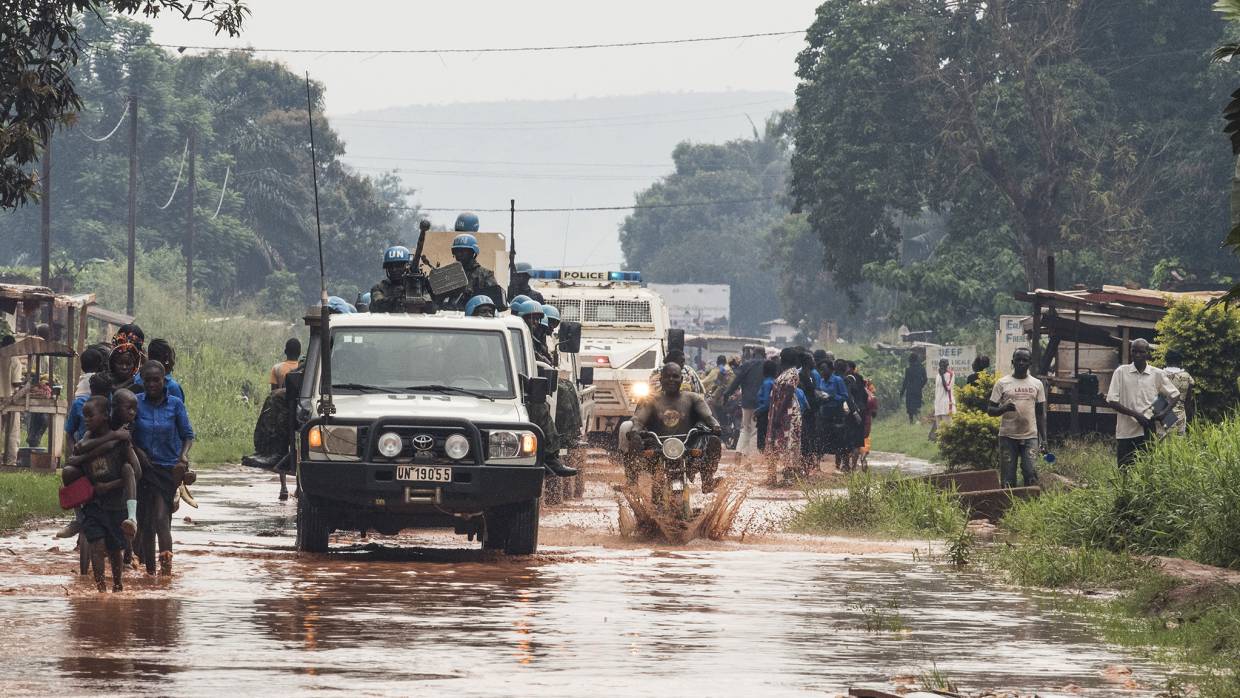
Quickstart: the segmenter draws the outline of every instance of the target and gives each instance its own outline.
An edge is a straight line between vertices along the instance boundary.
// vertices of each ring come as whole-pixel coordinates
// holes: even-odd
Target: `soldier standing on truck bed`
[[[371,288],[369,312],[404,312],[405,288],[404,279],[411,269],[412,257],[409,249],[403,246],[392,246],[385,251],[383,265],[386,278]]]
[[[454,228],[458,234],[454,239],[451,246],[451,252],[455,260],[462,265],[470,284],[469,291],[465,294],[467,298],[480,294],[490,295],[492,289],[498,289],[499,285],[493,271],[480,264],[477,259],[480,252],[480,247],[474,234],[479,230],[479,220],[475,214],[466,212],[457,217]],[[495,298],[497,303],[502,302],[502,298]]]
[[[545,303],[545,298],[537,291],[531,288],[530,283],[530,272],[532,268],[529,263],[522,262],[516,263],[511,276],[510,285],[508,291],[508,297],[513,298],[519,295],[523,295],[539,302],[540,304]]]

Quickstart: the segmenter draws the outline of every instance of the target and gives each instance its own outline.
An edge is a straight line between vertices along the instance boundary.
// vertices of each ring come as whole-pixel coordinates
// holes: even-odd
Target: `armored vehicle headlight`
[[[520,440],[516,433],[508,431],[493,431],[489,433],[488,442],[488,458],[513,458],[518,457],[520,446]]]
[[[393,458],[400,454],[403,448],[403,442],[400,436],[393,432],[386,432],[379,436],[377,444],[380,454],[388,458]]]
[[[455,460],[460,460],[468,455],[470,446],[469,441],[466,437],[460,434],[451,434],[445,441],[444,445],[445,453],[451,458]]]

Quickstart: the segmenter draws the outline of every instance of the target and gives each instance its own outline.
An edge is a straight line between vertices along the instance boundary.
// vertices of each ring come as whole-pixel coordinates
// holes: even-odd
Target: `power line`
[[[612,206],[537,208],[516,209],[517,213],[608,211],[656,209],[709,206],[760,202],[773,200],[775,195],[760,197],[755,197],[740,199],[656,204]],[[482,208],[464,207],[440,208],[405,206],[395,205],[391,207],[400,210],[411,210],[431,212],[450,212],[469,211],[481,213],[498,212],[509,212],[510,208]]]
[[[173,189],[167,202],[163,206],[157,207],[161,210],[167,209],[171,204],[177,192],[186,161],[187,156],[189,149],[189,139],[187,138],[183,152],[182,158],[175,183]]]
[[[391,54],[409,55],[424,54],[469,54],[546,52],[691,44],[758,38],[779,37],[804,34],[805,30],[770,32],[658,40],[622,42],[541,46],[448,48],[428,49],[424,48],[408,49],[336,49],[314,48],[266,48],[211,46],[153,43],[153,46],[181,51],[194,50],[263,53],[304,54],[345,54],[368,55]]]
[[[682,114],[707,113],[729,110],[745,107],[789,103],[790,97],[770,99],[687,109],[642,113],[614,114],[605,116],[521,121],[468,121],[454,120],[450,121],[385,119],[373,119],[354,117],[333,117],[333,122],[360,123],[433,125],[456,126],[504,126],[508,125],[521,126],[541,124],[565,124],[651,118]]]
[[[84,132],[81,134],[86,138],[94,142],[103,142],[108,140],[111,136],[115,134],[120,127],[129,111],[129,103],[127,101],[124,109],[114,128],[106,135],[101,138],[96,138],[89,135]]]

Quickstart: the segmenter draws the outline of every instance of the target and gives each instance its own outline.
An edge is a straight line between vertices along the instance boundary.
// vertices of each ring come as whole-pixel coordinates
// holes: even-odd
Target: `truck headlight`
[[[387,458],[394,458],[400,454],[403,449],[403,442],[401,438],[397,433],[391,432],[385,432],[378,438],[377,445],[380,454]]]
[[[447,457],[457,460],[463,459],[468,455],[470,446],[469,441],[466,437],[460,434],[452,434],[445,439],[444,448]]]
[[[357,456],[357,428],[351,426],[331,425],[327,426],[317,425],[310,428],[307,435],[307,441],[310,451],[325,454],[348,456]]]
[[[528,431],[490,431],[488,438],[488,459],[507,459],[531,457],[536,453],[538,445],[536,435]]]
[[[646,398],[650,393],[650,385],[646,382],[631,383],[631,391],[635,398]]]

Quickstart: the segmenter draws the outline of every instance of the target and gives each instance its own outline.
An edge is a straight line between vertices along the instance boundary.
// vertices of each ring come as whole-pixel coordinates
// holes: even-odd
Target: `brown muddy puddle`
[[[279,695],[336,690],[358,695],[446,694],[461,695],[704,695],[842,693],[855,682],[880,682],[936,667],[964,688],[1012,687],[1053,696],[1072,683],[1086,695],[1151,695],[1165,683],[1159,669],[1105,645],[1079,618],[1057,609],[1054,598],[1002,587],[976,574],[959,572],[904,552],[842,553],[727,542],[673,549],[625,541],[604,529],[589,536],[580,522],[557,526],[573,507],[548,511],[541,555],[525,560],[488,555],[449,535],[417,534],[361,542],[326,556],[297,556],[291,549],[294,505],[274,502],[276,487],[268,474],[233,468],[203,474],[195,493],[203,508],[178,512],[174,526],[177,574],[171,581],[151,581],[130,573],[125,593],[100,595],[72,572],[76,557],[69,549],[49,553],[51,527],[0,540],[0,653],[9,658],[0,668],[0,695],[81,695],[98,693],[193,696],[232,693]],[[1126,689],[1104,676],[1108,666],[1128,665],[1142,690]],[[605,510],[598,499],[577,508]]]

